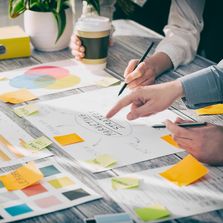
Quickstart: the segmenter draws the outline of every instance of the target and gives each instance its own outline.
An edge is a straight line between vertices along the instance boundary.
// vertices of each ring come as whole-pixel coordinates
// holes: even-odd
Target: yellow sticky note
[[[166,136],[162,136],[161,139],[162,139],[171,145],[177,148],[180,148],[176,142],[172,137],[171,135],[164,135]]]
[[[2,75],[0,75],[0,81],[8,80],[6,79],[8,78]]]
[[[67,177],[62,177],[60,178],[59,178],[48,181],[49,184],[56,189],[62,188],[76,184],[69,178]]]
[[[191,155],[189,155],[185,157],[185,158],[169,169],[159,174],[163,177],[179,186],[185,186],[190,184],[196,181],[207,174],[208,173],[208,169],[197,160]]]
[[[109,167],[115,164],[117,161],[113,159],[110,155],[106,154],[102,154],[104,155],[100,155],[96,157],[96,158],[92,160],[88,160],[87,162],[93,164],[101,166],[107,168],[105,167]]]
[[[34,105],[30,104],[30,105],[23,106],[18,108],[15,108],[14,111],[19,117],[23,117],[31,115],[38,113],[38,108]]]
[[[32,100],[37,98],[37,96],[36,96],[30,91],[26,89],[22,89],[18,90],[10,92],[5,93],[0,95],[0,100],[14,104],[16,104]]]
[[[99,86],[104,87],[108,87],[113,85],[118,84],[121,82],[120,80],[113,77],[108,77],[104,78],[96,82],[96,85]]]
[[[33,162],[29,162],[29,163],[8,174],[3,176],[0,176],[0,182],[1,180],[3,184],[9,191],[14,190],[20,190],[29,186],[37,182],[43,178],[43,174],[41,172],[36,166]]]
[[[77,143],[82,142],[85,140],[83,139],[78,135],[74,133],[70,134],[58,136],[55,136],[54,138],[60,145],[64,146]]]
[[[33,140],[30,142],[23,144],[23,146],[27,149],[33,150],[35,151],[39,151],[43,149],[52,144],[52,143],[49,139],[44,136],[37,138]]]
[[[141,208],[135,208],[134,210],[136,214],[141,220],[146,221],[151,221],[156,220],[170,216],[170,212],[163,206],[161,205],[152,205],[152,206]]]
[[[131,189],[138,188],[139,186],[139,179],[135,178],[127,177],[115,177],[117,178],[112,178],[112,187],[114,190],[121,189]]]
[[[223,104],[217,104],[215,105],[209,106],[199,109],[196,110],[196,113],[199,115],[218,115],[223,114]]]

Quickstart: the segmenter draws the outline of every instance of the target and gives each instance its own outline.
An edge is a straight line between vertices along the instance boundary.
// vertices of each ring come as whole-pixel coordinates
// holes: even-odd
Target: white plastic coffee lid
[[[89,17],[85,17],[78,19],[78,21],[76,25],[76,30],[84,31],[88,32],[103,31],[110,30],[111,28],[111,24],[109,18],[100,16],[87,16]]]

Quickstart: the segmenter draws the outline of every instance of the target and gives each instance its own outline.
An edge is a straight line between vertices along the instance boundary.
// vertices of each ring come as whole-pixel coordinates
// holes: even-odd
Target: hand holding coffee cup
[[[91,16],[93,17],[88,17],[80,18],[77,23],[75,30],[75,33],[72,38],[72,44],[71,46],[72,50],[72,54],[74,54],[76,59],[80,60],[81,59],[84,63],[91,64],[102,64],[106,62],[107,55],[109,42],[109,38],[111,29],[111,24],[108,18],[99,16]]]

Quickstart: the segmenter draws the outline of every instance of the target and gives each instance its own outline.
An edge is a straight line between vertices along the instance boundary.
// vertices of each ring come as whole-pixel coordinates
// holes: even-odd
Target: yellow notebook
[[[31,55],[30,40],[29,36],[18,26],[12,26],[8,27],[4,27],[0,28],[0,60],[3,59],[15,58],[22,57],[27,57]]]

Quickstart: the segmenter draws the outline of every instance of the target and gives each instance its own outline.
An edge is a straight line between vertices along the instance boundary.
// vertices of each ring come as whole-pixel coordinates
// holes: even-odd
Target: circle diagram
[[[70,74],[69,70],[66,69],[61,67],[55,66],[37,66],[39,67],[35,67],[28,70],[23,74],[19,76],[17,76],[10,80],[10,85],[16,88],[36,89],[43,88],[51,90],[57,90],[71,87],[80,83],[80,79],[78,76]]]

